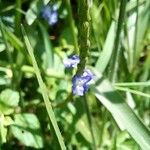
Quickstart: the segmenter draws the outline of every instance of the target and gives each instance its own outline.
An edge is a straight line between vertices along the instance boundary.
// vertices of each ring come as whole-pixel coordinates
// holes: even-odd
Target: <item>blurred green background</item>
[[[66,149],[71,150],[129,150],[150,150],[150,46],[150,0],[47,0],[0,0],[0,150],[32,150],[37,149],[52,150]],[[79,54],[86,49],[80,49],[83,40],[90,42],[88,53],[86,57],[86,65],[94,71],[98,79],[100,76],[100,83],[92,85],[88,92],[83,96],[77,96],[72,94],[71,83],[72,76],[75,74],[75,70],[64,68],[63,60],[72,54]],[[47,4],[52,9],[55,5],[57,16],[57,21],[53,24],[49,24],[47,20],[42,17],[42,11]],[[81,11],[88,13],[89,31],[89,37],[84,37],[84,33],[80,29],[84,16]],[[88,10],[81,9],[80,3],[87,3]],[[83,37],[79,37],[83,34]]]

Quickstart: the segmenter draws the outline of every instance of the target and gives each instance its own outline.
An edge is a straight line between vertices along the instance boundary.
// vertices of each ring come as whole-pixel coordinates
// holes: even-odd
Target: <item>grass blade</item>
[[[111,54],[112,54],[114,41],[115,35],[115,23],[113,20],[108,33],[107,36],[104,46],[102,53],[101,53],[99,58],[98,59],[97,64],[96,62],[96,67],[101,73],[104,72],[110,60]],[[99,67],[100,66],[102,67]]]
[[[124,129],[128,131],[128,132],[140,146],[143,150],[147,150],[150,149],[150,132],[135,114],[130,107],[126,104],[124,100],[118,92],[114,90],[113,86],[112,86],[108,80],[104,79],[103,78],[101,75],[97,75],[101,78],[98,81],[97,86],[95,87],[93,87],[93,91],[98,99],[110,112],[114,118],[121,129]]]
[[[120,9],[119,15],[117,28],[115,41],[114,44],[114,48],[112,56],[112,61],[110,65],[111,69],[112,69],[110,79],[112,80],[110,81],[115,81],[116,77],[117,63],[119,55],[119,48],[120,36],[124,20],[126,6],[127,0],[121,0]]]
[[[122,91],[130,92],[131,93],[145,97],[146,97],[150,98],[150,94],[145,93],[135,90],[127,88],[121,87],[116,86],[115,89]]]
[[[142,87],[150,86],[150,81],[146,81],[148,82],[128,82],[116,83],[113,85],[118,86],[128,87],[139,86],[144,86]]]
[[[26,47],[32,60],[34,71],[35,69],[36,76],[40,87],[42,92],[42,94],[46,108],[47,112],[53,128],[54,128],[55,133],[58,139],[59,144],[61,148],[61,150],[65,150],[66,148],[64,144],[63,139],[58,126],[57,123],[54,112],[53,111],[51,104],[49,100],[49,97],[48,96],[46,87],[42,79],[39,68],[38,67],[36,60],[33,53],[33,48],[32,48],[28,38],[22,25],[22,31]]]

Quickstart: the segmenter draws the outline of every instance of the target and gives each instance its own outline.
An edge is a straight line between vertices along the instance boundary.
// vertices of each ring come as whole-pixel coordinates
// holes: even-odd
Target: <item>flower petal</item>
[[[41,12],[41,16],[46,20],[47,20],[48,24],[51,25],[55,25],[53,24],[57,23],[58,19],[58,15],[57,11],[52,7],[54,6],[50,7],[48,4],[47,6],[45,6]]]
[[[84,75],[75,75],[72,79],[72,84],[73,84],[72,86],[73,94],[82,96],[83,94],[84,96],[85,92],[87,92],[89,88],[90,82],[92,81],[94,74],[89,70],[85,70],[83,74]]]
[[[71,68],[77,67],[77,65],[80,61],[79,56],[75,55],[72,56],[64,60],[63,62],[66,68],[70,68],[73,67]]]
[[[73,88],[73,94],[76,95],[83,96],[84,94],[84,90],[83,86],[75,86],[71,87]]]

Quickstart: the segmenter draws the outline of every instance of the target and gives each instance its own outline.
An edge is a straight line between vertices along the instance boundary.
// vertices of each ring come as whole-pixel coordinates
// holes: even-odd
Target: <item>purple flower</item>
[[[46,20],[47,20],[48,24],[50,25],[54,25],[56,22],[57,24],[58,18],[57,8],[54,6],[51,7],[48,5],[44,7],[41,13],[43,18]]]
[[[83,96],[85,93],[86,92],[88,91],[89,85],[90,85],[92,80],[94,76],[94,74],[89,70],[85,70],[83,74],[81,75],[75,75],[72,80],[72,85],[73,83],[72,88],[73,94],[76,95]]]
[[[64,60],[63,62],[66,68],[70,68],[73,67],[71,68],[77,67],[77,65],[80,61],[80,60],[79,56],[75,55],[74,55],[70,57],[69,58]]]

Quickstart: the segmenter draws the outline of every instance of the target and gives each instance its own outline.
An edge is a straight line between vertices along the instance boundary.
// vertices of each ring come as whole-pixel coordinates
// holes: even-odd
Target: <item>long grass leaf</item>
[[[146,97],[150,98],[150,94],[148,94],[135,90],[123,87],[120,87],[116,86],[115,89],[122,91],[128,92],[138,95],[145,97]]]
[[[131,108],[126,104],[123,98],[113,87],[110,82],[102,77],[103,76],[99,74],[99,79],[97,82],[97,86],[95,87],[93,87],[93,91],[98,99],[110,112],[114,118],[121,129],[124,129],[128,131],[128,132],[140,146],[143,150],[149,150],[150,148],[150,132],[146,127],[135,114]]]
[[[110,60],[111,55],[113,50],[113,46],[115,37],[115,23],[113,20],[112,23],[108,32],[107,37],[105,42],[104,47],[96,64],[96,67],[101,73],[104,72]]]
[[[111,72],[110,79],[113,81],[115,81],[116,78],[117,66],[119,54],[119,48],[120,36],[124,20],[125,13],[127,0],[121,0],[120,9],[119,15],[117,28],[115,41],[114,43],[114,47],[112,57],[111,68],[110,66]]]
[[[53,111],[51,104],[49,100],[48,93],[47,94],[47,89],[42,79],[39,68],[38,67],[35,57],[34,58],[33,48],[32,48],[28,38],[22,25],[22,31],[26,47],[32,60],[34,71],[35,69],[36,76],[40,87],[42,92],[42,94],[46,108],[47,112],[53,128],[54,128],[55,133],[58,139],[59,144],[62,150],[65,150],[66,148],[64,144],[63,139],[58,126],[57,123],[54,112]]]
[[[124,82],[120,83],[122,82],[113,84],[116,86],[124,86],[122,87],[126,86],[125,87],[138,86],[144,86],[142,87],[150,86],[150,81],[146,81],[148,82]]]

